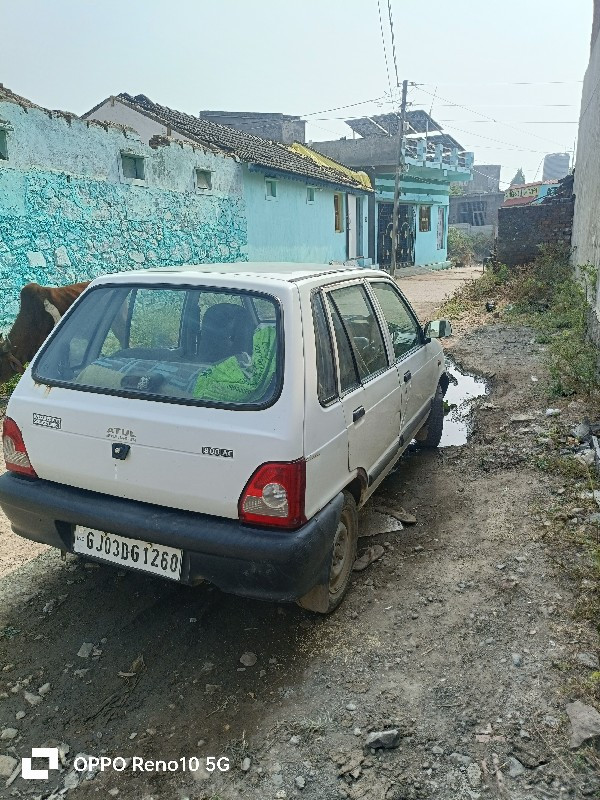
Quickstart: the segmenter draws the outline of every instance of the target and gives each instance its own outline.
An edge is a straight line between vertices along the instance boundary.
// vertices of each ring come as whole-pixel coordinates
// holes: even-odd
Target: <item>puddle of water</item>
[[[443,432],[440,447],[463,445],[466,444],[469,432],[471,405],[471,401],[476,398],[487,394],[488,390],[485,379],[462,372],[450,358],[446,355],[446,370],[450,378],[450,383],[444,399],[450,406],[456,406],[445,416]]]

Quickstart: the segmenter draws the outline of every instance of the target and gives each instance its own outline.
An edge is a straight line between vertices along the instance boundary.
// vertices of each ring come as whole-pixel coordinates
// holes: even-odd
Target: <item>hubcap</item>
[[[333,553],[332,564],[330,574],[329,587],[330,593],[335,594],[343,585],[349,571],[350,545],[350,539],[344,518],[342,517],[338,525],[333,546]]]

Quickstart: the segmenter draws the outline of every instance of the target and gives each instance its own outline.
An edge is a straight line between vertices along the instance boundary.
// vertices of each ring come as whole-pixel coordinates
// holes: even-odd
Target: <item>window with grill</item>
[[[421,205],[419,209],[419,232],[427,232],[431,231],[431,206]]]

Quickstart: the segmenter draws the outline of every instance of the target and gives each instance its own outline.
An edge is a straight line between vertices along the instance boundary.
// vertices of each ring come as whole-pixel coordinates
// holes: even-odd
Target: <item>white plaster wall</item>
[[[83,117],[113,123],[133,128],[139,135],[142,141],[147,144],[154,135],[167,135],[167,130],[165,126],[151,119],[114,98],[106,100],[98,109]],[[189,141],[176,132],[172,132],[170,137],[184,141]]]
[[[600,78],[600,36],[597,36],[592,48],[583,86],[575,169],[574,191],[576,198],[575,203],[572,242],[573,252],[572,259],[573,265],[592,264],[600,268]],[[600,320],[600,298],[597,293],[595,308],[596,315]]]
[[[242,169],[233,159],[181,140],[181,144],[175,143],[154,149],[149,147],[136,131],[102,127],[92,122],[63,116],[36,108],[24,108],[14,103],[0,101],[0,126],[7,130],[9,160],[0,162],[1,169],[22,172],[38,169],[48,170],[117,183],[123,182],[120,171],[120,155],[122,151],[134,153],[144,157],[146,182],[149,187],[180,192],[194,191],[195,168],[212,171],[212,190],[206,194],[242,197]],[[147,118],[137,114],[138,122]]]

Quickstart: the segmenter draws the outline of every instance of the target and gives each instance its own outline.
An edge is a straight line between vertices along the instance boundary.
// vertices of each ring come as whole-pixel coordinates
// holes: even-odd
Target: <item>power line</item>
[[[584,82],[581,80],[561,80],[559,81],[500,81],[496,82],[492,81],[488,82],[481,82],[475,83],[471,82],[465,83],[461,82],[449,83],[437,83],[435,85],[448,86],[481,86],[504,85],[530,85],[534,86],[541,85],[558,85],[579,84]],[[424,83],[419,83],[418,86],[434,86],[435,84]]]
[[[379,19],[383,50],[384,54],[387,78],[390,92],[390,96],[393,94],[390,76],[386,46],[381,13],[380,0],[377,0],[378,11]]]
[[[473,104],[474,108],[486,107],[499,108],[521,108],[554,107],[564,107],[575,108],[579,106],[577,104],[545,103],[511,104],[489,103],[484,104]],[[454,103],[440,103],[439,107],[452,107]]]
[[[333,130],[316,124],[312,119],[309,123],[309,124],[319,129],[320,130],[325,131],[336,136],[339,136],[339,132]]]
[[[389,95],[385,94],[378,97],[341,106],[303,114],[299,116],[306,117],[315,116],[315,115],[344,109],[379,101],[386,99]],[[391,103],[392,101],[388,99],[384,101],[386,102]]]
[[[490,137],[475,133],[474,132],[459,128],[455,128],[455,130],[465,133],[469,135],[474,136],[498,143],[513,148],[515,147],[514,143],[510,143]],[[520,152],[544,153],[546,151],[530,149],[531,148],[518,148]]]
[[[520,124],[577,124],[579,121],[559,120],[516,120]],[[464,119],[460,120],[446,119],[439,118],[436,122],[454,123],[452,122],[475,124],[490,124],[490,121],[482,119]],[[335,120],[350,121],[365,119],[365,115],[359,116],[351,116],[345,115],[343,116],[318,117],[316,118],[322,121]],[[495,122],[503,122],[500,119]],[[410,103],[407,105],[415,105]],[[428,113],[431,115],[431,111]],[[394,112],[389,112],[393,114]]]
[[[578,124],[578,120],[571,121],[567,120],[516,120],[520,124]],[[465,119],[461,120],[443,119],[439,119],[438,122],[451,123],[458,122],[471,124],[480,123],[489,124],[489,120],[479,120]],[[493,122],[500,124],[506,124],[500,120],[494,120]]]
[[[592,92],[584,110],[581,113],[580,118],[583,119],[583,118],[587,112],[593,100],[597,90],[600,85],[600,80],[598,80],[594,88],[593,92]]]
[[[472,168],[472,171],[485,177],[489,179],[493,179],[488,174],[484,173],[479,170]],[[501,180],[503,179],[499,179],[498,178],[499,184],[503,183],[509,186],[511,185],[509,181]]]
[[[475,114],[496,124],[502,125],[520,133],[524,133],[529,136],[533,136],[540,139],[551,143],[556,146],[565,147],[561,144],[559,145],[553,141],[529,132],[522,131],[514,126],[508,124],[497,120],[462,104],[454,103],[447,98],[439,97],[449,104]],[[431,96],[432,96],[432,93],[419,87],[421,91]]]
[[[393,59],[395,72],[396,82],[396,86],[399,86],[399,79],[396,54],[394,31],[393,22],[391,3],[391,0],[387,0],[389,21],[391,35],[391,39]]]

